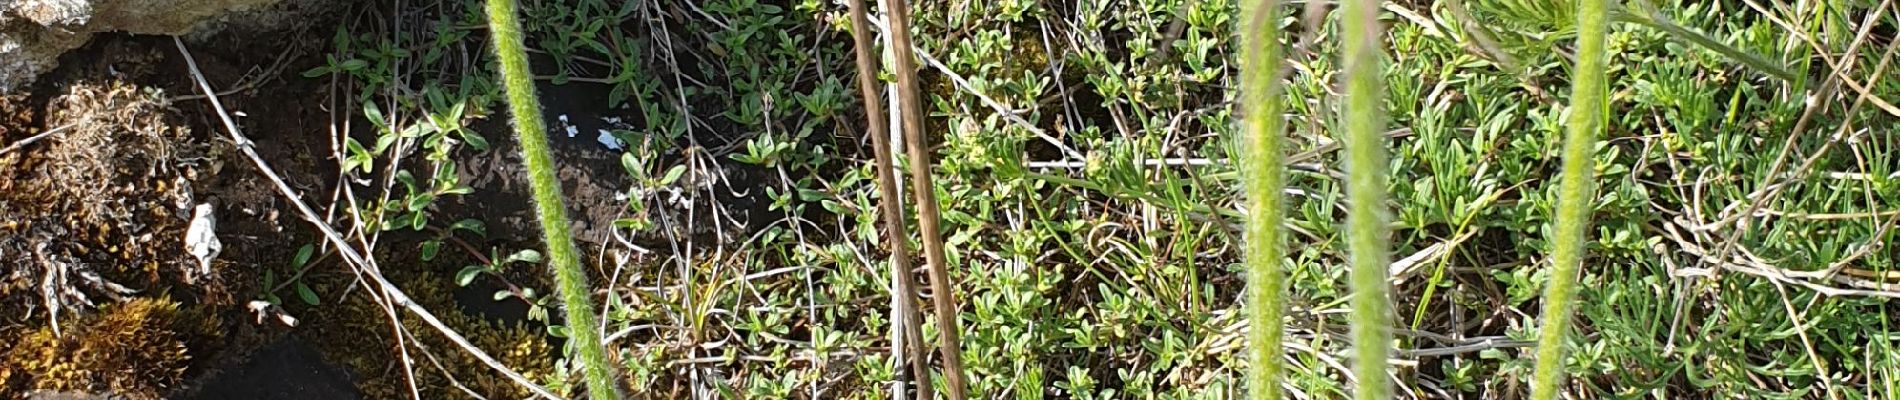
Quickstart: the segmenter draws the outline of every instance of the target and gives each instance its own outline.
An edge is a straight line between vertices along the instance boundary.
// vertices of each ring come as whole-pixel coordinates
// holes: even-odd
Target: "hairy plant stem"
[[[1575,294],[1575,284],[1585,250],[1587,228],[1595,199],[1593,155],[1596,137],[1603,129],[1607,113],[1607,53],[1606,42],[1610,5],[1608,0],[1577,0],[1578,36],[1576,63],[1572,69],[1573,89],[1562,156],[1558,198],[1552,240],[1552,271],[1545,295],[1533,378],[1532,399],[1547,400],[1556,398],[1565,365],[1564,357]]]
[[[939,218],[939,211],[930,169],[933,164],[923,134],[923,107],[910,32],[909,16],[910,12],[907,0],[888,0],[890,8],[886,14],[894,61],[894,70],[897,80],[905,134],[914,201],[917,205],[919,225],[923,240],[923,247],[931,281],[934,310],[937,320],[947,397],[952,400],[962,400],[967,398],[959,344],[960,321],[959,312],[947,267]]]
[[[892,274],[897,286],[892,293],[898,304],[894,312],[902,319],[904,339],[912,348],[920,351],[910,352],[910,364],[913,369],[913,378],[917,383],[917,398],[921,400],[932,398],[929,372],[924,357],[921,323],[916,304],[916,286],[907,240],[908,232],[899,200],[900,193],[896,181],[886,115],[880,103],[877,60],[870,34],[871,26],[862,0],[849,0],[849,4],[859,83],[867,117],[867,130],[872,139],[880,200],[880,216],[886,231],[886,245],[891,255]],[[894,398],[902,394],[893,394]]]
[[[516,0],[486,0],[486,11],[500,65],[507,100],[529,176],[531,192],[547,246],[547,250],[566,317],[569,343],[583,372],[588,392],[593,399],[621,399],[605,356],[604,346],[600,339],[600,328],[590,296],[592,292],[582,271],[558,181],[555,175],[541,109],[524,49],[521,26],[517,18]]]
[[[1347,228],[1351,284],[1354,292],[1351,302],[1352,313],[1350,321],[1355,356],[1354,375],[1358,385],[1355,395],[1358,400],[1383,400],[1391,398],[1392,391],[1387,372],[1391,332],[1392,308],[1387,281],[1389,260],[1386,196],[1387,181],[1383,137],[1384,126],[1383,105],[1382,31],[1378,22],[1379,0],[1345,0],[1342,6],[1343,76],[1345,80],[1344,104],[1340,121],[1344,125],[1347,168],[1347,197],[1349,201]]]
[[[1282,354],[1285,279],[1281,267],[1285,254],[1282,224],[1284,217],[1283,192],[1285,171],[1283,145],[1285,123],[1281,84],[1283,49],[1280,43],[1278,0],[1247,1],[1241,5],[1244,24],[1238,38],[1242,48],[1240,103],[1245,114],[1241,152],[1243,181],[1249,215],[1246,219],[1245,253],[1247,289],[1245,302],[1251,326],[1248,339],[1250,367],[1247,373],[1247,390],[1253,400],[1279,400],[1282,396],[1279,384],[1283,373]]]

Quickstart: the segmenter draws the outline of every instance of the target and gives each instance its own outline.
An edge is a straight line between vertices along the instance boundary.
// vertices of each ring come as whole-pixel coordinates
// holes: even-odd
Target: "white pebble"
[[[602,129],[598,131],[597,141],[609,149],[614,150],[620,150],[622,147],[621,142],[616,138],[607,130]]]

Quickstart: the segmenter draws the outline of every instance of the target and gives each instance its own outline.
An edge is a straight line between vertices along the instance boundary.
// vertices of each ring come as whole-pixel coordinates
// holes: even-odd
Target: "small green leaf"
[[[494,301],[500,301],[510,297],[514,294],[507,290],[499,290],[494,293],[493,298]]]
[[[300,268],[306,265],[312,257],[314,252],[314,247],[309,244],[305,244],[299,249],[297,254],[293,258],[291,265],[294,268]]]
[[[478,265],[470,265],[465,267],[456,274],[455,280],[458,286],[467,286],[486,269],[484,266]]]
[[[633,152],[622,153],[621,162],[623,169],[630,175],[639,176],[641,171],[639,167],[638,159],[634,157]]]
[[[367,61],[360,59],[350,59],[340,64],[339,68],[346,71],[358,71],[370,65]]]
[[[429,134],[436,132],[436,128],[430,124],[414,124],[403,128],[398,135],[404,138],[414,138]]]
[[[463,129],[458,131],[461,135],[463,142],[472,148],[477,151],[486,151],[490,146],[487,140],[480,134],[471,130]]]
[[[371,150],[371,153],[378,155],[383,154],[399,137],[395,135],[382,135],[378,137],[374,146]]]
[[[801,188],[797,190],[799,197],[802,201],[816,201],[825,198],[824,192],[818,190]]]
[[[549,335],[559,338],[568,338],[569,330],[567,327],[559,325],[547,325],[547,331]]]
[[[334,71],[327,65],[314,68],[303,72],[302,76],[306,78],[314,78],[326,75]]]
[[[685,165],[677,165],[670,169],[659,182],[660,187],[670,185],[681,177],[686,170]]]
[[[406,205],[407,209],[418,212],[422,211],[432,204],[435,198],[434,194],[422,193],[409,198]]]
[[[645,230],[650,224],[646,221],[638,219],[626,218],[614,220],[613,225],[619,228],[635,230]]]
[[[542,259],[542,254],[535,250],[531,249],[523,249],[507,257],[507,262],[541,263]]]
[[[314,306],[320,305],[320,300],[316,293],[304,283],[300,282],[294,285],[298,294],[302,301],[309,305]]]
[[[386,122],[384,115],[377,104],[374,102],[363,102],[363,113],[365,118],[378,128],[384,127]]]
[[[437,255],[440,249],[442,242],[438,240],[428,240],[420,244],[420,256],[423,261],[432,261]]]
[[[350,154],[349,161],[357,161],[357,159],[370,159],[370,152],[362,146],[359,142],[352,138],[345,138],[345,145],[346,149]],[[366,164],[363,169],[366,173],[370,170]],[[354,165],[346,165],[346,169],[349,167]],[[350,162],[345,163],[349,164]]]
[[[407,170],[401,170],[396,172],[394,179],[403,184],[409,193],[413,193],[416,192],[416,184],[413,175]]]
[[[457,221],[449,227],[451,231],[460,230],[467,231],[480,236],[486,237],[485,226],[483,222],[476,219],[471,218]]]

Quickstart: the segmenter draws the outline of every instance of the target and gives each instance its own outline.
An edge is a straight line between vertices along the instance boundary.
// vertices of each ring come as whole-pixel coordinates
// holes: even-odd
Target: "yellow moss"
[[[396,399],[409,397],[407,379],[401,371],[401,363],[386,312],[366,296],[356,295],[339,306],[317,310],[316,323],[309,325],[318,331],[318,345],[327,358],[357,371],[363,378],[358,385],[368,399]],[[475,345],[530,379],[545,384],[552,376],[557,355],[543,331],[521,323],[503,324],[468,315],[456,304],[446,278],[429,274],[421,274],[409,279],[391,275],[412,299],[433,311],[440,320],[466,337]],[[433,328],[398,308],[405,331],[415,335],[441,365],[439,369],[411,343],[410,353],[415,359],[416,385],[423,398],[467,398],[466,393],[452,385],[443,370],[471,391],[488,398],[529,398],[533,395],[494,371],[450,342]]]
[[[0,383],[7,384],[6,391],[35,390],[109,392],[131,398],[157,398],[181,384],[191,358],[187,341],[216,334],[217,321],[209,314],[181,311],[177,303],[167,298],[148,299],[143,298],[104,307],[97,313],[64,325],[63,335],[54,333],[51,327],[42,327],[15,334],[0,335],[11,348],[4,351],[5,368],[0,368]]]

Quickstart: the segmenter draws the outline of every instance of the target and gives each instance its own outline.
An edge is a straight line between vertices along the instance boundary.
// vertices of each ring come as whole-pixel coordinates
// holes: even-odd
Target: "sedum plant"
[[[596,315],[589,296],[592,292],[581,269],[577,248],[573,242],[558,181],[553,171],[553,163],[542,115],[524,48],[521,25],[516,17],[516,0],[487,0],[486,9],[511,115],[529,175],[532,196],[547,246],[548,254],[565,311],[569,338],[591,397],[595,399],[617,399],[621,397],[613,381],[600,337]]]
[[[1566,337],[1570,329],[1576,282],[1586,243],[1586,230],[1594,203],[1593,158],[1596,135],[1603,130],[1607,112],[1606,43],[1610,6],[1607,0],[1576,0],[1578,30],[1576,64],[1572,70],[1573,90],[1562,156],[1559,189],[1552,243],[1552,276],[1545,295],[1533,377],[1532,398],[1538,400],[1554,399],[1563,374]]]
[[[1389,258],[1386,200],[1387,162],[1382,140],[1384,125],[1383,104],[1382,33],[1378,19],[1380,0],[1346,0],[1341,7],[1344,93],[1344,105],[1339,118],[1344,127],[1346,160],[1348,209],[1347,228],[1351,286],[1353,291],[1350,321],[1355,363],[1353,373],[1358,386],[1354,396],[1360,400],[1382,400],[1391,398],[1392,392],[1387,370],[1391,333],[1392,308],[1387,281]]]
[[[1245,115],[1239,153],[1243,162],[1243,183],[1249,216],[1246,220],[1245,253],[1247,288],[1245,303],[1251,328],[1248,339],[1250,366],[1247,372],[1247,386],[1251,399],[1276,400],[1282,397],[1279,384],[1284,368],[1280,358],[1284,330],[1281,325],[1284,314],[1285,275],[1280,267],[1285,254],[1283,223],[1285,217],[1282,193],[1285,182],[1283,143],[1285,123],[1280,74],[1283,56],[1280,41],[1278,0],[1246,1],[1242,6],[1243,27],[1238,38],[1241,48],[1241,106]]]

